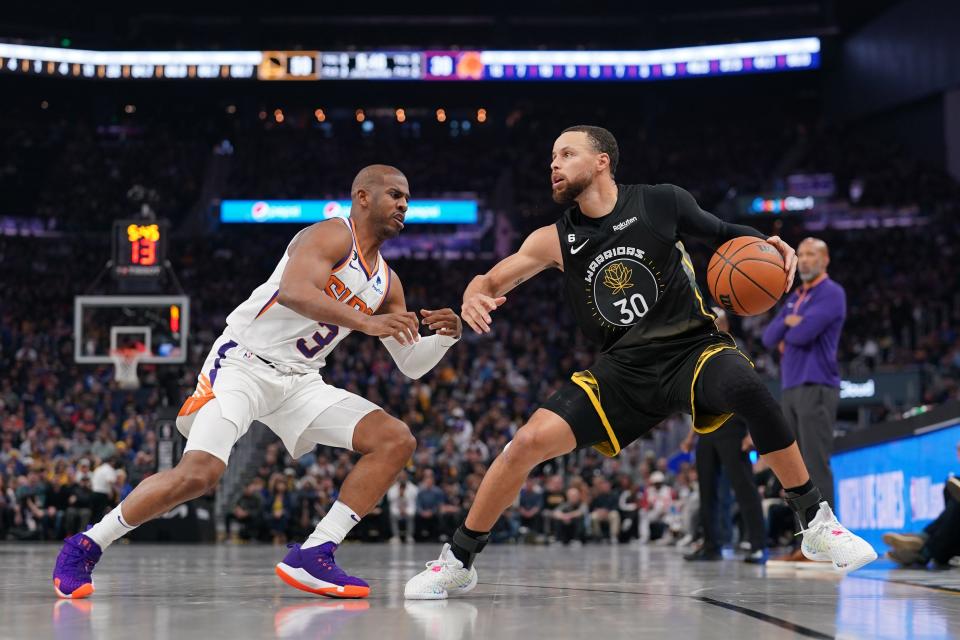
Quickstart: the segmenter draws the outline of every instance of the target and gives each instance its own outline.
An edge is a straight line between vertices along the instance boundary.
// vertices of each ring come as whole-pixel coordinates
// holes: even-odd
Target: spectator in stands
[[[117,503],[116,485],[117,479],[117,470],[123,462],[115,458],[110,458],[104,460],[94,471],[91,479],[93,494],[93,520],[100,520],[107,509]]]
[[[259,540],[262,532],[264,508],[262,494],[263,484],[261,478],[255,478],[247,484],[232,510],[226,516],[225,526],[227,538],[237,540]],[[239,531],[234,531],[231,525],[235,522],[239,525]]]
[[[274,473],[271,479],[269,487],[269,497],[266,505],[267,509],[266,520],[274,545],[285,544],[287,539],[287,530],[292,510],[292,506],[286,479],[283,474]]]
[[[669,528],[669,518],[673,502],[673,491],[666,483],[666,476],[662,471],[657,470],[650,473],[649,483],[645,491],[646,514],[649,530],[649,541],[655,541],[664,537]]]
[[[439,508],[439,538],[441,542],[446,542],[452,539],[453,534],[460,523],[465,513],[462,508],[462,504],[461,489],[459,484],[453,480],[449,480],[443,484],[444,499]]]
[[[530,535],[535,539],[544,535],[543,513],[544,507],[544,494],[537,477],[530,475],[526,479],[518,498],[517,512],[519,519],[519,535],[524,536]]]
[[[642,493],[627,473],[623,473],[618,476],[618,499],[617,508],[620,514],[621,523],[620,532],[620,542],[627,542],[632,539],[640,537],[640,505],[642,498]]]
[[[411,482],[406,471],[401,471],[398,475],[397,480],[390,488],[387,495],[390,506],[390,512],[392,539],[398,541],[402,538],[406,543],[412,543],[414,535],[414,521],[417,511],[417,497],[418,491],[416,485]]]
[[[558,475],[553,475],[547,478],[544,495],[544,503],[543,512],[544,516],[545,532],[552,541],[558,538],[558,518],[559,510],[566,500],[566,496],[563,483],[563,478]]]
[[[613,492],[611,483],[605,476],[595,476],[593,483],[593,497],[590,503],[590,518],[593,540],[607,540],[613,544],[619,543],[621,516],[618,510],[618,496]]]
[[[86,474],[77,474],[79,478],[77,482],[71,486],[67,502],[64,536],[70,536],[83,531],[92,520],[93,508],[93,495],[90,476]]]
[[[445,502],[444,491],[435,485],[433,470],[428,468],[424,470],[417,494],[414,537],[417,542],[434,542],[439,540],[439,514],[441,505]]]
[[[581,544],[585,541],[585,524],[588,513],[587,505],[582,498],[582,493],[579,488],[571,486],[566,492],[566,499],[555,511],[553,516],[556,526],[557,539],[567,546],[571,541]]]

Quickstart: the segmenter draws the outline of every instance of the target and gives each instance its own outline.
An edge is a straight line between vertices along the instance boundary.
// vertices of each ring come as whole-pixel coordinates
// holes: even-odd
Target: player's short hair
[[[581,132],[586,134],[596,152],[608,154],[610,163],[610,169],[611,177],[615,175],[619,160],[619,150],[617,141],[610,131],[601,127],[589,125],[576,125],[566,129],[561,133],[574,132]]]

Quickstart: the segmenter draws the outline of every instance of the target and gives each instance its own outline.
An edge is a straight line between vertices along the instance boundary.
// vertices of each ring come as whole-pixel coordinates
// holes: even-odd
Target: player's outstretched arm
[[[751,236],[764,240],[776,248],[784,260],[786,276],[784,290],[788,291],[792,288],[797,262],[795,250],[777,236],[768,236],[749,226],[725,222],[714,215],[702,209],[690,193],[680,187],[674,187],[677,209],[676,231],[695,238],[715,249],[728,240],[742,236]]]
[[[562,269],[562,259],[558,232],[553,224],[538,229],[528,236],[517,252],[500,261],[488,272],[473,279],[464,292],[461,314],[465,322],[477,333],[489,333],[492,320],[490,313],[505,302],[505,294],[543,270],[550,268]]]
[[[342,303],[324,293],[335,265],[349,256],[352,246],[351,234],[341,222],[330,220],[315,224],[298,237],[289,250],[289,259],[282,276],[278,296],[278,303],[308,318],[377,336],[393,335],[403,343],[412,341],[417,333],[417,320],[415,314],[393,314],[389,317],[382,316],[376,320],[352,307]]]
[[[451,308],[435,310],[421,309],[424,325],[435,332],[434,335],[421,338],[417,332],[413,341],[402,343],[390,335],[381,336],[381,340],[402,373],[413,379],[417,379],[435,367],[449,348],[459,340],[462,330],[460,319]],[[407,311],[403,286],[395,273],[391,272],[391,285],[386,299],[381,307],[382,315],[375,315],[374,320],[390,316],[415,315]]]

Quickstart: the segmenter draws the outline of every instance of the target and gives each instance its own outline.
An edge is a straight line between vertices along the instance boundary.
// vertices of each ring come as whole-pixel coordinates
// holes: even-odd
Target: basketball
[[[759,238],[748,236],[741,236],[728,241],[718,248],[710,260],[707,273],[708,287],[713,298],[728,312],[743,316],[757,315],[771,309],[783,295],[786,275],[783,258],[774,246]]]

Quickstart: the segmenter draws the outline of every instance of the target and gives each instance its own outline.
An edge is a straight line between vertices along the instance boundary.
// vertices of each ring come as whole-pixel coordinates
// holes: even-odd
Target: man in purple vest
[[[839,400],[840,377],[837,356],[838,345],[846,313],[846,296],[843,287],[828,277],[826,270],[829,263],[828,247],[823,240],[808,237],[797,246],[798,272],[802,285],[793,292],[763,334],[763,343],[767,349],[779,349],[781,356],[782,406],[788,423],[793,429],[803,458],[813,483],[820,488],[825,500],[834,508],[834,485],[830,462],[833,446],[833,431]]]

